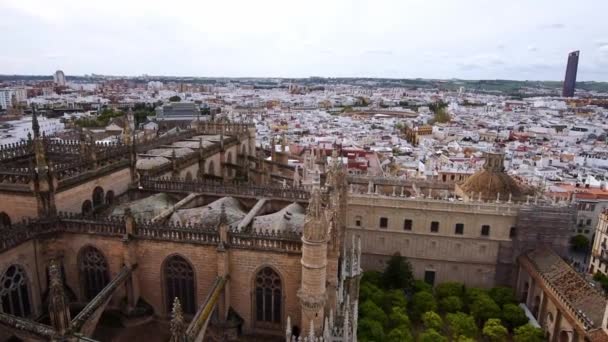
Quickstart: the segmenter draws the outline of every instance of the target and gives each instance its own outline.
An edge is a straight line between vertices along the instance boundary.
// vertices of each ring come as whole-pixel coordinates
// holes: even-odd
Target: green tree
[[[439,302],[439,306],[444,312],[448,313],[452,313],[456,312],[461,311],[463,307],[463,303],[461,298],[456,296],[447,296],[449,297],[442,298]]]
[[[486,296],[488,295],[486,290],[478,288],[467,288],[465,292],[465,294],[467,305],[471,305],[476,299],[482,296]]]
[[[384,293],[382,304],[382,309],[386,312],[391,312],[391,309],[395,307],[403,308],[405,310],[407,306],[407,301],[404,294],[403,290],[396,289],[394,290],[390,290]]]
[[[429,284],[426,282],[422,280],[415,280],[414,283],[414,292],[420,292],[424,291],[432,293],[433,291],[433,287]]]
[[[414,280],[412,270],[412,266],[406,258],[401,256],[399,253],[395,253],[389,260],[386,268],[382,276],[382,283],[385,288],[390,289],[402,289],[408,291],[412,290]]]
[[[422,316],[422,321],[425,328],[430,329],[434,329],[438,331],[440,331],[443,327],[443,321],[440,315],[433,311],[426,311]]]
[[[436,113],[442,109],[446,108],[448,105],[447,103],[442,100],[440,100],[429,104],[429,108],[432,112]]]
[[[179,96],[175,95],[173,97],[172,95],[169,99],[170,102],[180,102],[181,100],[181,98]]]
[[[435,288],[435,293],[438,298],[439,299],[451,296],[463,297],[462,296],[464,293],[464,286],[462,283],[454,282],[447,282],[439,284]]]
[[[501,318],[501,312],[500,307],[487,295],[476,298],[470,306],[470,312],[475,318],[478,322],[483,323],[487,320],[491,318]]]
[[[377,271],[367,271],[363,273],[363,276],[361,280],[361,283],[368,283],[376,285],[376,286],[380,286],[381,284],[382,273]]]
[[[410,320],[404,308],[397,307],[393,308],[389,316],[389,325],[391,328],[404,327],[408,327],[408,329],[411,325],[411,324]]]
[[[387,341],[390,342],[413,342],[414,340],[409,328],[409,327],[404,326],[400,326],[393,329],[388,333],[387,337]]]
[[[437,311],[437,304],[435,299],[433,295],[429,292],[423,291],[424,292],[419,292],[415,294],[412,298],[411,308],[413,317],[416,319],[420,319],[423,314],[428,311]]]
[[[525,324],[515,329],[514,340],[516,342],[541,342],[545,341],[543,330],[535,327],[530,324]]]
[[[430,122],[431,124],[438,123],[446,123],[451,121],[451,117],[445,108],[443,108],[438,110],[435,114],[433,118]]]
[[[386,326],[388,322],[388,318],[384,311],[379,307],[375,303],[368,299],[368,300],[364,301],[360,307],[361,316],[373,321],[380,323],[382,327]]]
[[[473,317],[461,312],[455,313],[449,313],[445,316],[452,335],[454,338],[462,335],[473,338],[477,335],[477,326]]]
[[[505,304],[503,307],[502,317],[503,317],[507,325],[511,330],[515,328],[525,324],[529,321],[522,308],[515,304]]]
[[[491,318],[487,320],[482,330],[483,335],[493,342],[503,342],[507,340],[508,331],[507,328],[502,325],[500,319]]]
[[[448,339],[440,334],[440,333],[433,329],[427,329],[427,330],[421,333],[419,337],[419,342],[446,342],[449,340]]]
[[[570,245],[571,247],[574,251],[585,252],[588,250],[590,243],[589,239],[585,236],[581,234],[579,234],[570,238]]]
[[[475,339],[465,336],[461,335],[454,339],[455,342],[475,342]]]
[[[375,303],[382,303],[384,299],[384,292],[378,287],[373,284],[365,282],[360,285],[360,296],[361,302],[368,300],[370,300]]]
[[[385,333],[382,325],[378,322],[367,318],[362,318],[364,319],[359,320],[357,333],[359,341],[366,342],[382,342],[385,337]]]
[[[518,303],[514,293],[513,289],[508,287],[493,287],[488,293],[491,298],[501,307],[507,304],[511,304]]]
[[[596,272],[593,277],[594,280],[600,283],[600,284],[605,292],[608,292],[608,277],[600,272]]]

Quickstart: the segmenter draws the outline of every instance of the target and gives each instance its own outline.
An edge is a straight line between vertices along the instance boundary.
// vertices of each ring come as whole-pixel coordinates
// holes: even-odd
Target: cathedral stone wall
[[[11,265],[19,265],[26,273],[29,286],[29,295],[31,299],[31,304],[33,315],[31,316],[36,317],[42,313],[41,306],[41,295],[42,291],[38,291],[41,283],[46,283],[46,275],[45,268],[40,263],[40,248],[33,239],[0,254],[0,278]]]
[[[254,326],[253,320],[254,316],[254,285],[255,275],[263,268],[270,265],[281,277],[283,293],[282,320],[284,326],[288,315],[293,322],[300,322],[300,308],[299,301],[296,295],[301,283],[301,254],[292,253],[262,252],[249,250],[231,249],[230,266],[230,303],[233,308],[244,320],[246,324],[244,328],[248,331],[257,331],[264,332],[264,330]],[[283,326],[277,333],[284,333]]]
[[[82,209],[82,205],[84,201],[92,199],[94,189],[99,186],[104,189],[104,196],[109,190],[113,191],[115,196],[118,196],[126,192],[131,179],[129,169],[126,168],[119,171],[97,178],[60,192],[55,195],[56,210],[66,212],[75,212],[80,213]]]
[[[30,193],[4,192],[0,192],[0,199],[1,207],[0,212],[5,212],[10,218],[13,223],[20,221],[27,217],[37,217],[38,211],[36,198]]]
[[[222,175],[221,170],[221,162],[220,155],[219,153],[212,156],[213,157],[206,158],[205,163],[205,169],[203,173],[220,177]],[[212,170],[214,172],[209,172]]]
[[[80,252],[86,247],[90,246],[96,248],[105,258],[107,262],[109,270],[109,280],[115,278],[123,266],[124,244],[119,239],[106,237],[95,235],[69,234],[63,234],[60,238],[47,240],[40,242],[46,247],[43,255],[45,260],[49,260],[55,256],[60,256],[63,260],[64,271],[66,279],[66,284],[74,293],[80,302],[86,302],[81,276],[79,269],[79,262]],[[117,290],[111,302],[112,305],[118,305],[121,298],[126,295],[122,288]]]
[[[134,251],[137,267],[133,274],[137,279],[140,297],[153,307],[155,314],[163,318],[170,318],[171,308],[166,306],[163,266],[168,257],[179,255],[190,263],[194,270],[196,306],[202,305],[220,271],[221,255],[216,245],[207,245],[138,239],[127,242],[117,236],[105,236],[97,234],[82,234],[64,233],[57,236],[38,240],[30,240],[0,254],[0,275],[12,264],[19,264],[27,271],[33,306],[36,313],[44,312],[40,296],[47,291],[47,279],[46,268],[52,258],[58,258],[63,263],[66,287],[75,294],[78,302],[86,302],[81,272],[79,266],[81,253],[85,247],[95,247],[107,261],[110,280],[117,276],[124,264],[129,248]],[[243,331],[249,333],[282,334],[288,315],[294,323],[300,321],[301,309],[297,295],[301,282],[301,253],[227,248],[230,296],[228,303],[236,313],[244,319]],[[270,329],[255,325],[255,275],[265,267],[271,267],[281,278],[282,294],[281,323],[280,328]],[[120,287],[113,296],[109,306],[120,307],[126,295],[125,287]],[[336,269],[336,260],[332,260],[331,267]]]
[[[194,277],[196,289],[195,293],[197,306],[201,304],[210,291],[211,287],[217,276],[217,255],[216,246],[212,246],[178,243],[163,241],[137,241],[137,252],[138,268],[136,271],[140,285],[141,296],[154,308],[156,314],[163,317],[169,317],[172,308],[166,307],[166,302],[164,294],[163,271],[162,273],[164,261],[169,257],[175,255],[179,255],[188,261],[193,268],[195,273]]]

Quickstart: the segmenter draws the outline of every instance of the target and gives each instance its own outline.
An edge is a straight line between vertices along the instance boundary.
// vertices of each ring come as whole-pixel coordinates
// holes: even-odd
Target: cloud
[[[527,50],[530,52],[534,52],[538,51],[538,48],[535,46],[532,45],[528,46]]]
[[[461,69],[468,70],[479,68],[485,68],[498,66],[506,64],[505,60],[501,57],[495,54],[487,53],[485,54],[479,54],[467,57],[462,60],[458,63],[460,65]]]
[[[368,50],[364,51],[364,54],[377,55],[392,55],[393,53],[392,51],[386,50]]]
[[[566,25],[562,23],[554,23],[550,24],[545,24],[540,26],[541,29],[562,29],[566,28]]]

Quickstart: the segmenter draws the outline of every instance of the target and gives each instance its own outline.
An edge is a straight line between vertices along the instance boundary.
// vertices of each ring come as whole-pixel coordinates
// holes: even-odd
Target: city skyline
[[[396,78],[467,79],[562,80],[566,65],[565,58],[570,51],[581,50],[577,81],[608,81],[608,39],[601,15],[608,7],[605,2],[589,0],[585,6],[565,1],[512,2],[498,7],[479,0],[467,0],[456,4],[443,1],[412,1],[404,4],[394,1],[338,1],[330,4],[309,2],[305,4],[292,5],[274,1],[254,4],[240,1],[225,3],[199,3],[180,1],[172,3],[134,1],[127,3],[111,1],[104,5],[65,1],[53,2],[8,0],[0,4],[0,28],[13,34],[3,36],[0,41],[7,48],[0,59],[0,74],[50,74],[59,68],[69,75],[97,74],[135,76],[143,74],[206,77],[269,77],[298,78],[311,76]]]

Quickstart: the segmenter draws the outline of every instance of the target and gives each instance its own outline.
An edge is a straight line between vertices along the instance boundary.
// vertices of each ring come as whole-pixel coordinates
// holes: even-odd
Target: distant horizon
[[[102,75],[172,75],[179,77],[241,78],[246,76],[252,78],[307,78],[311,75],[324,75],[329,78],[347,78],[499,80],[563,80],[569,52],[581,51],[577,81],[608,82],[608,32],[604,17],[608,10],[608,0],[588,0],[583,3],[569,0],[515,0],[500,3],[483,0],[446,1],[442,0],[349,0],[290,2],[279,0],[250,1],[242,0],[214,1],[176,0],[171,2],[135,0],[78,1],[74,0],[2,0],[0,6],[0,45],[4,48],[0,58],[0,73],[49,75],[59,68],[72,75],[84,75],[93,70]]]
[[[205,76],[183,75],[155,75],[149,74],[141,75],[127,75],[91,73],[85,74],[69,74],[61,69],[57,69],[65,73],[66,81],[70,77],[81,77],[81,78],[98,76],[105,77],[128,78],[142,78],[146,77],[153,78],[184,78],[207,79],[276,79],[287,80],[291,79],[300,80],[315,78],[328,79],[375,79],[380,80],[384,79],[389,80],[413,80],[436,81],[500,81],[523,82],[555,82],[564,83],[563,79],[558,80],[544,79],[515,79],[493,78],[477,79],[453,78],[436,78],[414,77],[391,77],[357,76],[321,76],[317,75],[313,76],[297,77],[275,76]],[[36,77],[53,79],[53,74],[16,74],[0,73],[0,77]],[[608,83],[608,80],[604,81],[590,80],[577,80],[576,83]]]

